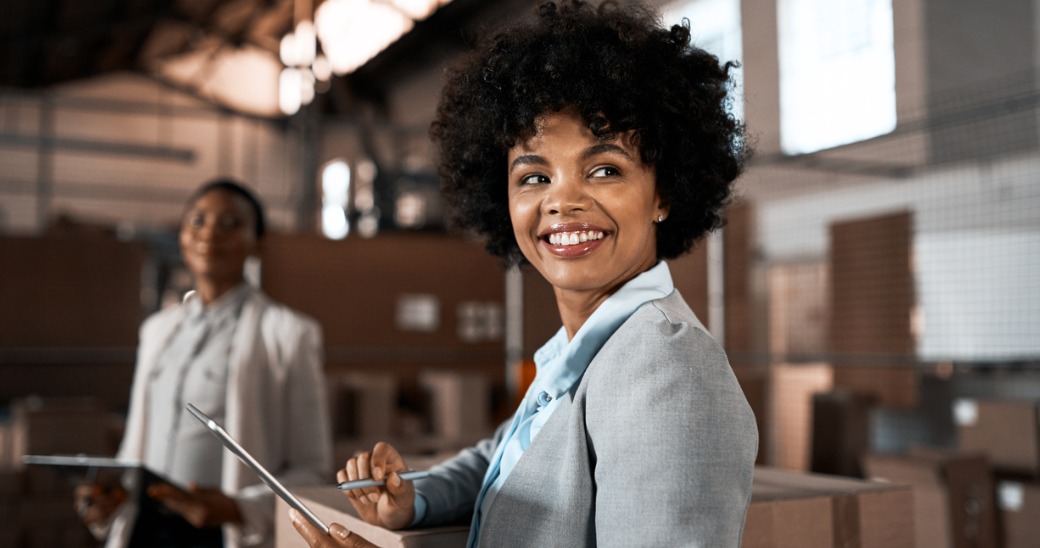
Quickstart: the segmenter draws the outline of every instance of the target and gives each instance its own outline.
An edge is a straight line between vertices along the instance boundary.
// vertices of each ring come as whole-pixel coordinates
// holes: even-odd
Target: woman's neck
[[[555,291],[559,314],[569,340],[571,340],[588,319],[616,290],[608,293],[600,292],[575,292],[556,289]]]
[[[243,277],[236,280],[227,280],[217,281],[201,278],[196,280],[195,288],[204,305],[208,305],[239,285],[244,281]]]

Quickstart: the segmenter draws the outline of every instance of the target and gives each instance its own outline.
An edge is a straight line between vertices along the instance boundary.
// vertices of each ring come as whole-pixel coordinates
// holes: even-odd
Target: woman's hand
[[[295,528],[311,548],[338,548],[342,547],[353,548],[367,548],[376,546],[365,539],[349,531],[343,526],[337,523],[331,523],[329,536],[324,534],[305,519],[294,509],[290,509],[289,515]]]
[[[345,492],[359,516],[367,522],[390,529],[401,529],[411,524],[415,515],[414,505],[415,491],[412,482],[402,480],[398,473],[408,469],[404,460],[395,448],[385,442],[378,442],[372,452],[363,452],[348,460],[344,469],[337,472],[337,480],[341,482],[362,479],[386,480],[385,486],[356,489]]]
[[[188,486],[190,490],[186,491],[166,483],[158,483],[149,487],[146,494],[182,516],[190,523],[197,528],[206,528],[219,526],[228,523],[241,523],[242,519],[235,501],[227,496],[218,489],[204,487],[200,487],[193,483]]]
[[[98,484],[87,484],[77,485],[74,494],[75,507],[82,521],[87,525],[102,525],[108,522],[119,506],[125,502],[128,496],[126,491],[119,485],[105,486]]]

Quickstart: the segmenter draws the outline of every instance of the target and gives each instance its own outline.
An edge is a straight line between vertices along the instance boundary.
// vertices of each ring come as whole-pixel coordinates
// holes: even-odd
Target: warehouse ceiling
[[[282,37],[292,29],[299,0],[0,0],[0,86],[23,89],[41,89],[121,71],[132,71],[148,75],[231,109],[203,80],[215,73],[222,73],[225,80],[236,77],[225,65],[270,66],[264,70],[277,76],[279,47]],[[465,30],[493,4],[500,10],[503,3],[478,0],[455,0],[443,4],[433,15],[415,24],[411,31],[360,68],[342,78],[335,89],[378,102],[401,73],[419,68],[433,56],[457,49],[465,39]],[[322,1],[306,2],[313,10]],[[526,2],[511,0],[503,4],[521,5]],[[329,104],[351,104],[341,100]]]

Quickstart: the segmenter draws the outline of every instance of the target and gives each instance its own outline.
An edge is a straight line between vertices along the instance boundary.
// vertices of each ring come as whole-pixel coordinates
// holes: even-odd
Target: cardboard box
[[[358,518],[346,496],[334,486],[315,486],[291,490],[299,499],[305,505],[326,524],[339,523],[381,548],[460,548],[465,547],[469,532],[469,525],[464,525],[393,531],[369,524]],[[276,505],[275,548],[306,548],[307,544],[296,531],[288,516],[289,506],[279,498]]]
[[[914,510],[917,517],[916,544],[919,548],[950,547],[995,548],[999,545],[994,494],[994,482],[990,465],[983,455],[916,449],[904,455],[869,454],[864,457],[864,469],[869,477],[897,484],[912,485],[914,492]]]
[[[997,502],[1000,513],[1004,548],[1035,548],[1040,542],[1040,484],[1015,481],[1000,481],[997,486]]]
[[[958,449],[966,452],[977,451],[986,455],[996,472],[1022,475],[1034,478],[1040,476],[1040,420],[1038,416],[1040,402],[1029,400],[1016,401],[1006,400],[992,400],[961,398],[953,403],[953,415],[957,430]]]
[[[779,468],[804,471],[809,471],[811,467],[811,448],[813,444],[813,394],[830,391],[832,384],[832,367],[825,363],[805,363],[803,364],[775,364],[770,367],[770,415],[775,435],[771,465]]]
[[[870,394],[847,390],[835,390],[830,392],[815,393],[812,397],[812,426],[810,456],[810,470],[818,473],[852,477],[863,477],[861,465],[862,456],[870,450],[871,411],[876,405],[877,399]]]
[[[758,466],[755,471],[751,502],[745,525],[742,548],[829,547],[895,548],[913,546],[914,538],[913,494],[910,487],[843,477],[804,473]]]
[[[419,377],[419,384],[430,393],[430,397],[433,433],[444,440],[448,444],[463,447],[476,442],[492,432],[490,392],[490,382],[487,376],[483,374],[433,370],[422,371]]]
[[[398,378],[394,375],[386,373],[352,372],[341,372],[329,376],[329,396],[334,438],[339,439],[354,439],[363,441],[362,445],[369,445],[377,440],[384,438],[392,431],[399,394]]]
[[[824,494],[799,492],[793,492],[789,489],[759,485],[757,480],[753,487],[752,499],[748,509],[742,539],[741,548],[796,548],[804,546],[832,547],[834,533],[831,512],[832,503],[830,497]]]

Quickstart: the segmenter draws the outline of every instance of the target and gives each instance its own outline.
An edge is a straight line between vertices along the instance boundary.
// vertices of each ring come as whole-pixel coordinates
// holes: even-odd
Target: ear
[[[654,215],[654,219],[656,219],[660,216],[666,219],[669,215],[670,210],[670,206],[664,201],[659,192],[658,192],[656,196],[656,203]]]

